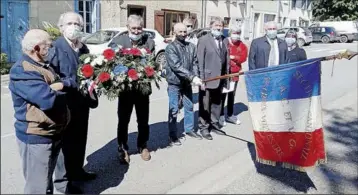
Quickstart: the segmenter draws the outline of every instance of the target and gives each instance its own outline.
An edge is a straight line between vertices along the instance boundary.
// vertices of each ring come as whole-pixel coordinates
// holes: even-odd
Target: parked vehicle
[[[336,30],[339,35],[340,33],[339,40],[340,42],[344,43],[349,42],[353,42],[354,40],[358,40],[358,25],[356,21],[329,21],[325,22],[316,22],[309,27],[318,27],[323,26],[334,27]]]
[[[340,37],[340,36],[336,31],[334,27],[328,27],[322,26],[320,27],[309,27],[309,29],[312,33],[313,39],[314,42],[318,42],[327,43],[332,42],[339,41]]]
[[[86,44],[89,49],[91,54],[101,54],[105,49],[110,48],[110,46],[113,42],[114,39],[119,38],[120,35],[128,33],[128,31],[126,27],[121,27],[117,28],[113,28],[103,29],[96,32],[84,38],[83,42]],[[167,45],[168,45],[165,40],[163,36],[157,31],[152,29],[148,29],[144,28],[143,30],[145,35],[149,36],[151,38],[155,41],[155,61],[160,64],[161,68],[163,69],[166,63],[165,57],[165,53],[164,52]]]
[[[307,45],[307,46],[311,44],[313,40],[312,32],[307,28],[303,27],[287,27],[279,29],[277,33],[277,37],[283,39],[285,38],[286,34],[289,30],[294,30],[297,34],[297,43],[299,47],[301,47],[305,45]]]
[[[196,29],[187,35],[191,38],[196,40],[193,42],[197,43],[197,40],[201,37],[207,34],[208,33],[210,33],[211,29],[209,28],[198,28],[200,29]],[[229,30],[228,28],[224,28],[223,31],[223,35],[226,37],[230,36],[229,35]]]

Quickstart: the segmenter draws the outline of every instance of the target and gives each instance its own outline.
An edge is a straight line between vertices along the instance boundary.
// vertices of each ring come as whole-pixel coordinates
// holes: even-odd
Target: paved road
[[[151,132],[149,147],[152,152],[152,160],[148,162],[143,162],[135,151],[136,129],[136,116],[132,116],[130,127],[129,144],[131,148],[132,160],[129,167],[119,165],[116,153],[116,127],[117,123],[116,110],[116,101],[111,102],[104,98],[101,99],[99,107],[91,112],[91,117],[87,150],[87,155],[85,168],[91,171],[97,172],[99,176],[97,180],[83,185],[86,192],[95,194],[100,193],[183,193],[208,192],[243,193],[252,191],[264,193],[268,189],[276,193],[284,192],[287,187],[292,193],[305,191],[300,188],[285,183],[286,176],[272,175],[267,180],[271,181],[270,187],[260,188],[261,184],[267,182],[260,177],[268,177],[257,174],[251,156],[252,146],[243,140],[253,141],[251,122],[247,110],[247,101],[244,83],[240,82],[236,102],[236,112],[241,114],[242,126],[228,125],[225,129],[230,136],[220,136],[214,135],[214,141],[188,139],[183,141],[183,146],[168,148],[167,127],[168,98],[166,92],[166,83],[162,84],[161,90],[154,90],[151,100],[150,120]],[[12,103],[6,86],[1,86],[1,95],[1,193],[22,193],[24,183],[18,151],[14,136]],[[327,107],[334,101],[357,88],[357,57],[351,61],[344,60],[336,61],[333,78],[331,75],[332,62],[323,62],[322,91],[323,108]],[[314,44],[305,48],[309,58],[329,55],[347,48],[357,51],[357,42],[349,44]],[[344,174],[338,177],[327,170],[326,175],[333,180],[333,184],[315,182],[317,189],[312,191],[318,193],[332,185],[343,186],[341,180],[350,178]],[[348,128],[347,133],[340,139],[349,143],[356,134],[357,128]],[[353,153],[344,157],[336,156],[330,158],[348,162],[343,165],[355,166],[348,163],[350,158],[357,159],[358,153]],[[342,115],[342,120],[350,120],[357,121],[357,116],[348,113],[347,117]],[[352,100],[357,100],[356,93],[350,96]],[[353,150],[358,144],[355,142],[350,149]],[[329,170],[333,160],[327,164]],[[246,186],[246,188],[239,188],[235,185]],[[332,135],[336,133],[332,127]],[[228,167],[235,168],[233,172]],[[350,179],[357,177],[353,174]],[[342,126],[338,122],[335,126]],[[341,151],[333,154],[339,155]],[[331,148],[327,148],[329,153]],[[341,108],[340,104],[336,107]],[[342,168],[338,170],[346,170]]]

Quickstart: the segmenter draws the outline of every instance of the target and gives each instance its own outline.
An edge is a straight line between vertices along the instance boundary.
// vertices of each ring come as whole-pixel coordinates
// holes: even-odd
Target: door
[[[9,57],[10,62],[14,62],[20,58],[22,52],[21,45],[21,41],[28,29],[29,14],[28,1],[17,1],[15,2],[8,2],[8,7],[7,14],[12,17],[7,17],[8,21],[7,29],[8,31],[7,35],[8,39]]]

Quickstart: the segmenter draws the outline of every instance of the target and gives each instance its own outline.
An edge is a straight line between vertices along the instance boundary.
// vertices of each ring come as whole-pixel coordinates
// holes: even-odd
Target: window
[[[276,15],[272,14],[265,14],[264,17],[264,23],[272,21],[276,20],[275,19]]]
[[[119,33],[119,31],[98,31],[88,37],[84,41],[85,44],[103,44],[110,41],[115,35]]]
[[[83,31],[86,33],[90,33],[95,32],[97,28],[96,23],[97,25],[96,19],[97,21],[97,13],[96,0],[78,0],[78,10],[79,14],[83,17],[84,23],[84,27]]]
[[[228,17],[224,17],[224,28],[227,28],[228,27],[230,23],[230,19],[232,18]]]
[[[146,8],[145,6],[133,5],[127,5],[127,16],[132,15],[138,15],[142,17],[144,22],[144,29],[146,26]]]
[[[173,32],[173,28],[176,23],[181,22],[183,21],[185,17],[189,17],[189,12],[171,11],[164,11],[164,36],[172,36]]]
[[[291,3],[291,8],[294,9],[296,8],[296,0],[292,0]]]
[[[290,26],[293,27],[297,26],[297,20],[291,20],[290,22]]]

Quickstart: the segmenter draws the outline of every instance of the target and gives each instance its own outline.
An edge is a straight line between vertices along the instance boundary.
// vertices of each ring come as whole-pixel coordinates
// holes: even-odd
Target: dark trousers
[[[85,158],[85,154],[87,141],[88,126],[89,114],[89,107],[84,104],[84,102],[76,101],[76,105],[68,105],[71,113],[71,120],[67,128],[64,132],[62,142],[63,142],[61,151],[58,160],[55,171],[55,186],[57,190],[63,193],[69,186],[67,185],[72,185],[72,181],[76,181],[78,179],[75,177],[84,172],[83,167],[84,162]]]
[[[213,129],[220,130],[219,121],[221,110],[221,99],[222,89],[223,88],[219,87],[215,89],[210,89],[200,90],[199,93],[199,121],[198,126],[200,131],[209,131]]]
[[[227,115],[228,117],[233,116],[234,112],[234,105],[236,90],[238,83],[236,80],[235,84],[234,91],[227,93],[223,93],[222,95],[221,112],[221,116],[224,116],[224,110],[226,97],[228,97],[227,104]]]
[[[137,145],[137,149],[142,149],[147,147],[147,142],[149,139],[149,95],[144,95],[139,92],[135,91],[128,91],[121,93],[118,99],[118,111],[117,109],[118,118],[117,139],[119,147],[125,150],[129,149],[127,142],[128,142],[128,127],[130,120],[133,108],[134,106],[136,111],[138,128]]]
[[[53,143],[45,144],[27,144],[19,140],[17,140],[22,161],[23,173],[25,179],[25,183],[24,194],[53,194],[53,183],[52,176],[55,169],[56,164],[61,146],[61,141],[54,141]]]

